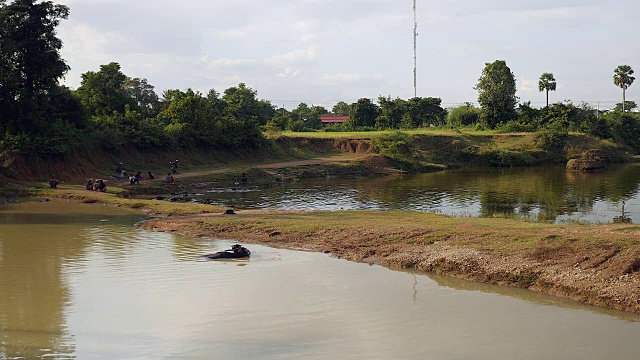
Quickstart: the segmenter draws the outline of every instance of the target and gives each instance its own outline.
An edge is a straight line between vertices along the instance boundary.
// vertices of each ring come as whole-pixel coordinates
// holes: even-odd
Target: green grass
[[[385,130],[383,131],[376,131],[344,132],[324,132],[320,131],[316,132],[301,132],[283,131],[271,137],[273,138],[281,137],[283,136],[293,138],[311,138],[334,139],[373,139],[385,134],[390,134],[398,130]],[[401,130],[403,132],[413,135],[419,134],[442,135],[458,136],[463,135],[490,135],[497,134],[497,132],[493,130],[484,130],[464,129],[458,130],[447,128],[425,128],[421,129]]]

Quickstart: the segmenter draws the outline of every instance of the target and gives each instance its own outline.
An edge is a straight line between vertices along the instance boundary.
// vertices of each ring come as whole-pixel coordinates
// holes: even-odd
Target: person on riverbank
[[[240,183],[244,185],[248,183],[248,179],[246,171],[245,173],[244,171],[241,175]]]
[[[59,185],[59,180],[53,176],[52,176],[50,180],[49,181],[50,188],[57,188],[58,183]]]
[[[124,168],[123,163],[119,163],[118,167],[116,169],[116,178],[121,179],[127,177],[127,173],[125,169]]]
[[[86,185],[86,190],[91,190],[89,191],[93,190],[94,180],[92,179],[88,179]]]
[[[155,175],[150,171],[148,173],[148,179],[150,180],[155,179]]]
[[[175,162],[170,162],[171,168],[171,172],[174,174],[179,174],[178,167],[178,161],[176,158]]]
[[[106,192],[107,190],[107,188],[105,183],[101,178],[98,182],[97,191],[102,192]]]
[[[176,181],[175,180],[172,175],[171,173],[168,173],[166,177],[166,182],[172,184]]]

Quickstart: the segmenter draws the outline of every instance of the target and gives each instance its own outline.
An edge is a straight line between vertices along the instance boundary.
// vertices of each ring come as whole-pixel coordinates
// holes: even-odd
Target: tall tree
[[[355,103],[351,105],[351,109],[350,118],[348,122],[350,126],[357,127],[374,127],[376,124],[376,120],[378,116],[379,109],[377,105],[367,98],[361,98]]]
[[[9,3],[4,0],[0,2],[0,117],[5,125],[5,131],[23,132],[46,126],[46,116],[39,116],[47,113],[46,107],[50,105],[49,96],[58,85],[58,80],[70,69],[59,53],[63,43],[57,36],[55,29],[63,19],[67,19],[69,12],[68,6],[57,5],[50,1],[39,2],[35,0],[15,0]]]
[[[159,99],[152,85],[148,83],[147,79],[143,78],[130,78],[128,76],[123,85],[125,91],[130,97],[134,99],[137,105],[137,110],[139,111],[143,118],[152,117],[156,115],[160,105]]]
[[[376,129],[399,129],[402,119],[402,118],[406,111],[406,101],[402,99],[398,98],[392,100],[390,96],[386,97],[380,95],[378,99],[379,109],[380,109],[378,118],[376,120]]]
[[[482,117],[488,127],[493,128],[497,125],[513,119],[516,117],[515,107],[518,101],[516,94],[516,82],[513,74],[504,60],[497,60],[492,63],[487,63],[479,80],[475,88],[479,92],[478,100],[483,110]]]
[[[349,116],[350,111],[351,109],[350,105],[343,101],[339,101],[332,109],[332,114],[335,116]]]
[[[100,66],[100,70],[96,72],[90,71],[82,74],[81,86],[76,90],[79,95],[86,110],[90,116],[110,115],[115,111],[124,114],[126,105],[128,105],[133,108],[138,106],[136,98],[130,95],[125,87],[127,76],[121,70],[120,66],[116,61]]]
[[[244,83],[240,83],[237,87],[231,87],[225,90],[222,99],[226,104],[226,109],[227,113],[237,118],[248,119],[254,117],[258,124],[263,125],[275,115],[275,109],[269,101],[257,99],[257,91],[247,87]]]
[[[548,108],[549,104],[549,91],[555,91],[556,89],[556,81],[552,73],[545,72],[541,76],[539,80],[539,92],[546,91],[546,105]]]
[[[614,74],[613,79],[615,85],[623,89],[623,94],[622,111],[625,112],[626,91],[632,84],[636,77],[631,76],[634,72],[632,68],[628,65],[620,65],[614,70]]]
[[[407,100],[405,108],[407,117],[405,119],[404,126],[412,128],[435,125],[434,126],[442,125],[444,123],[446,116],[446,110],[441,107],[441,98],[425,97],[427,98],[419,97],[415,97]],[[410,118],[410,123],[406,122]]]

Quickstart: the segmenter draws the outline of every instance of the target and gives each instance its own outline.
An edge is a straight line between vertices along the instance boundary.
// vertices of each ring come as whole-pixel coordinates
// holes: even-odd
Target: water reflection
[[[116,223],[122,223],[126,218],[126,223],[132,224],[134,218],[131,212],[108,208],[61,201],[54,201],[46,203],[29,202],[13,205],[0,207],[0,310],[0,354],[10,358],[22,356],[28,357],[53,356],[57,358],[66,358],[75,352],[75,345],[66,325],[66,309],[71,300],[70,290],[65,277],[65,267],[86,255],[90,242],[84,234],[87,230],[87,226],[96,226],[106,219]]]
[[[338,210],[343,209],[395,209],[425,211],[461,216],[480,216],[484,217],[503,216],[525,217],[533,220],[557,222],[576,221],[596,223],[610,223],[614,217],[619,215],[622,202],[626,201],[627,209],[633,222],[640,222],[640,164],[626,164],[595,173],[565,171],[564,167],[546,167],[498,169],[492,168],[456,170],[410,176],[393,176],[371,179],[343,179],[311,180],[248,192],[226,192],[208,193],[203,196],[212,200],[214,204],[247,208]]]

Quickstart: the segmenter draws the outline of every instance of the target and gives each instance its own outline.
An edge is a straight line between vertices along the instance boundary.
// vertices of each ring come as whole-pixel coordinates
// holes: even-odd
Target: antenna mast
[[[413,39],[414,45],[413,43],[414,51],[414,69],[413,73],[414,77],[414,97],[417,97],[417,25],[416,4],[416,0],[413,0],[414,23]]]

